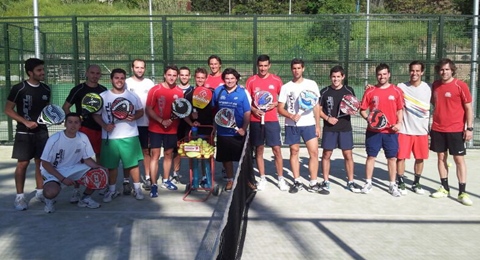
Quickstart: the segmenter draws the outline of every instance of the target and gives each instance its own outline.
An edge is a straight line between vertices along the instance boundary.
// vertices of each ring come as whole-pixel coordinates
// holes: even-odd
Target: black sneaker
[[[289,191],[289,193],[297,193],[299,191],[303,190],[304,188],[302,183],[296,181],[290,188]]]
[[[144,189],[148,191],[152,190],[151,189],[152,183],[151,185],[151,181],[149,178],[147,181],[146,179],[142,185],[143,189]]]
[[[123,195],[131,195],[132,189],[129,182],[124,182],[123,185]]]
[[[178,175],[174,176],[173,175],[170,179],[170,181],[174,184],[181,184],[180,180]]]
[[[316,184],[312,186],[313,185],[308,185],[307,187],[307,191],[310,192],[319,192],[322,188],[320,184],[321,183],[316,183]]]
[[[354,193],[361,193],[362,187],[354,182],[351,182],[347,184],[347,189]]]

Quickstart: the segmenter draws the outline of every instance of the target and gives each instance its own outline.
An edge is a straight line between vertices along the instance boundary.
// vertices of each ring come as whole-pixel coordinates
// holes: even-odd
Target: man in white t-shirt
[[[310,192],[320,192],[321,186],[317,181],[319,163],[318,156],[318,139],[321,133],[319,122],[320,118],[320,108],[318,102],[311,111],[306,111],[300,115],[297,100],[300,94],[304,90],[311,90],[319,97],[319,89],[317,83],[311,80],[303,78],[303,73],[305,69],[303,60],[295,58],[291,62],[291,70],[294,78],[289,82],[282,86],[278,100],[278,110],[279,114],[285,117],[285,144],[290,145],[290,162],[295,181],[288,192],[292,193],[296,193],[304,188],[300,180],[300,164],[299,160],[300,138],[302,138],[307,148],[309,155],[309,161],[308,165],[310,178],[310,183],[307,189]]]
[[[405,159],[409,159],[412,152],[415,158],[414,171],[414,180],[412,184],[412,190],[418,194],[425,194],[419,182],[423,169],[424,163],[424,159],[428,159],[429,151],[429,141],[428,137],[430,112],[431,88],[428,84],[422,81],[422,76],[424,72],[425,66],[421,61],[413,61],[409,64],[410,78],[409,82],[399,83],[397,86],[403,90],[405,105],[403,109],[403,116],[402,125],[400,129],[398,138],[399,148],[397,158],[397,180],[400,192],[403,196],[407,194],[403,176],[405,171]]]
[[[141,102],[143,107],[145,107],[147,98],[148,92],[154,85],[153,81],[149,79],[144,77],[145,72],[146,68],[146,62],[141,59],[136,59],[132,61],[131,68],[133,75],[126,80],[126,85],[128,90],[137,94]],[[144,115],[137,120],[137,128],[138,128],[140,144],[142,148],[143,158],[144,156],[143,163],[145,171],[145,180],[143,186],[145,190],[151,190],[150,169],[150,155],[149,142],[148,127],[149,121],[148,117],[145,112]],[[129,183],[129,176],[124,176],[124,194],[127,195],[130,193],[125,191],[131,191],[131,187]]]
[[[52,213],[55,211],[54,200],[60,192],[63,186],[73,186],[80,179],[92,168],[101,168],[92,158],[95,154],[88,138],[85,134],[79,131],[81,124],[80,114],[74,113],[70,113],[66,115],[65,122],[66,129],[53,134],[48,140],[42,154],[40,171],[44,179],[44,187],[43,192],[45,199],[45,212]],[[90,197],[94,190],[86,189],[83,195],[77,204],[80,207],[97,208],[101,205]]]
[[[109,169],[109,184],[108,191],[104,195],[103,201],[108,203],[120,194],[116,189],[116,184],[118,172],[118,166],[121,160],[124,168],[124,172],[128,172],[127,176],[131,176],[134,188],[133,195],[138,201],[144,199],[140,184],[140,176],[138,162],[143,159],[142,151],[138,137],[138,130],[136,120],[143,116],[144,110],[139,97],[133,92],[126,90],[125,84],[126,76],[126,71],[122,69],[113,69],[110,76],[113,88],[100,94],[103,99],[103,106],[101,110],[93,115],[95,120],[102,128],[101,165]],[[131,101],[135,110],[124,120],[118,120],[113,118],[112,111],[112,104],[116,98],[124,98]]]

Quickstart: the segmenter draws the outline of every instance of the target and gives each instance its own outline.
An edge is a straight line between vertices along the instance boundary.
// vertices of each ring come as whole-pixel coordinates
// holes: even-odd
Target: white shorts
[[[68,178],[75,181],[80,179],[81,178],[85,175],[87,171],[91,169],[88,165],[79,163],[72,166],[56,169],[66,178]],[[50,174],[46,170],[42,169],[41,173],[43,177],[44,181],[44,184],[51,181],[55,181],[60,183],[60,179],[59,181],[55,176]]]

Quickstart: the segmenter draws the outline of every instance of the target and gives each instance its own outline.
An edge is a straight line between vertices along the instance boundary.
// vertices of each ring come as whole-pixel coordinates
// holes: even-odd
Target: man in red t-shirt
[[[150,170],[152,185],[150,193],[151,197],[158,197],[157,177],[158,171],[158,163],[160,155],[160,149],[163,145],[164,150],[163,171],[163,179],[161,187],[170,190],[177,190],[177,186],[172,183],[169,179],[169,174],[171,169],[173,158],[173,151],[177,144],[177,132],[180,119],[171,119],[172,107],[173,100],[183,97],[183,92],[176,84],[179,71],[177,66],[167,66],[164,71],[164,82],[153,87],[148,93],[145,111],[150,118],[148,128],[149,132],[151,153],[151,159]]]
[[[381,110],[386,116],[391,126],[381,130],[372,129],[369,125],[366,131],[365,146],[366,146],[367,158],[365,166],[366,178],[366,183],[362,189],[362,193],[368,193],[373,189],[372,180],[375,162],[380,149],[383,149],[387,160],[389,179],[389,193],[396,197],[401,196],[396,183],[396,158],[398,151],[398,134],[403,118],[403,114],[402,110],[404,105],[403,91],[399,88],[389,82],[390,76],[390,70],[387,64],[381,63],[376,68],[377,84],[373,87],[366,90],[363,97],[360,109],[361,116],[367,120],[368,114],[367,110],[371,111],[375,109]]]
[[[464,205],[471,206],[473,203],[465,191],[466,185],[466,164],[464,158],[466,153],[465,142],[471,140],[473,136],[473,117],[472,98],[468,87],[466,83],[458,79],[454,78],[456,70],[455,64],[449,59],[442,59],[435,65],[435,70],[441,78],[432,84],[432,104],[434,107],[433,116],[433,120],[430,134],[431,138],[430,150],[437,152],[437,164],[442,186],[435,192],[430,195],[434,198],[439,198],[448,197],[450,193],[448,182],[447,149],[453,157],[457,170],[457,174],[459,185],[459,190],[458,201]]]
[[[209,75],[208,74],[207,79],[205,83],[205,87],[213,89],[215,89],[219,86],[224,85],[224,82],[222,78],[222,72],[221,68],[222,66],[222,62],[220,57],[216,55],[211,55],[208,59],[208,65],[211,71]]]
[[[257,184],[257,190],[263,190],[266,186],[266,182],[264,160],[263,156],[265,144],[271,147],[274,155],[275,166],[278,174],[278,186],[280,190],[287,191],[289,188],[283,177],[283,158],[281,152],[281,129],[278,120],[278,116],[276,108],[278,104],[277,98],[280,92],[281,87],[283,84],[282,80],[276,75],[270,73],[269,70],[271,65],[269,56],[265,55],[260,55],[257,59],[257,63],[258,73],[247,79],[246,88],[253,100],[257,91],[267,91],[271,93],[273,97],[273,103],[268,107],[266,111],[262,111],[252,104],[252,111],[250,119],[250,136],[251,144],[256,148],[256,161],[260,176],[260,180]],[[261,120],[262,114],[264,117],[264,125],[261,125]]]

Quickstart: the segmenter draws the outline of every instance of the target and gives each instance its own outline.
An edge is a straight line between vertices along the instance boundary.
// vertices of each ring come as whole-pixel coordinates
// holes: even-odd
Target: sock
[[[390,182],[390,187],[394,186],[396,183],[394,182]]]
[[[366,179],[366,183],[368,184],[372,184],[372,180],[370,179]]]
[[[24,193],[19,193],[21,194],[16,194],[16,198],[18,199],[19,198],[24,198]]]
[[[137,183],[133,183],[134,189],[136,190],[140,189],[140,183],[139,182]]]
[[[400,184],[404,183],[404,179],[403,174],[401,175],[397,175],[398,184]]]
[[[319,182],[316,180],[310,180],[310,186],[313,186],[317,184]]]
[[[129,183],[129,178],[124,178],[123,183]]]
[[[278,179],[280,181],[281,181],[285,178],[283,176],[279,176]]]
[[[441,183],[445,190],[449,191],[448,178],[441,178]]]
[[[145,178],[146,180],[150,180],[150,176],[148,175],[146,175]]]
[[[177,171],[173,171],[173,175],[174,177],[178,176]]]
[[[466,185],[466,183],[459,183],[459,195],[462,195],[460,194],[465,193]]]
[[[414,179],[413,184],[419,183],[421,176],[420,174],[414,174]]]
[[[42,193],[43,195],[43,189],[36,189],[36,193],[39,194],[37,193]]]
[[[115,183],[114,185],[109,185],[109,191],[114,192],[115,192],[116,188],[116,187]]]
[[[265,175],[261,175],[260,177],[263,181],[264,179],[265,181],[266,177]]]
[[[167,179],[163,179],[163,183],[167,182],[169,180]]]

